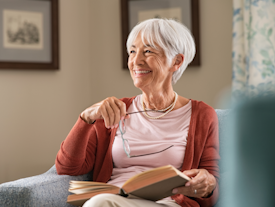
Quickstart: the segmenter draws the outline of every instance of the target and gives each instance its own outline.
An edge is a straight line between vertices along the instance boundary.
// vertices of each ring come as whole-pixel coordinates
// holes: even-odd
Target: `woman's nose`
[[[134,58],[134,64],[136,65],[140,65],[144,63],[144,56],[142,52],[137,52]]]

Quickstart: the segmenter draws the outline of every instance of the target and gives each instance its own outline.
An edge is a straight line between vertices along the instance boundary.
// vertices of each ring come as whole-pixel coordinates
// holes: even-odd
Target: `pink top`
[[[113,145],[112,152],[114,166],[111,178],[108,183],[121,187],[127,180],[138,173],[154,168],[170,164],[171,165],[180,170],[182,166],[184,158],[191,115],[191,99],[186,105],[176,110],[170,112],[160,119],[149,119],[142,113],[131,114],[131,118],[126,120],[126,132],[123,136],[124,139],[128,139],[131,151],[130,155],[139,155],[157,152],[161,151],[172,145],[172,147],[162,152],[155,154],[132,158],[128,158],[123,148],[123,144],[119,128],[117,129]],[[143,111],[141,104],[141,95],[139,95],[134,99],[127,112]],[[159,116],[161,113],[151,112],[146,112],[152,116]]]
[[[79,117],[77,121],[66,138],[62,143],[57,155],[55,162],[58,175],[71,175],[73,176],[86,174],[92,170],[92,179],[96,182],[108,182],[112,175],[114,165],[112,155],[112,150],[117,128],[112,129],[108,129],[105,127],[104,120],[100,119],[93,124],[89,124],[85,122]],[[181,170],[182,171],[193,169],[205,169],[216,177],[217,185],[212,196],[205,198],[192,198],[179,194],[171,196],[180,206],[185,207],[189,206],[196,207],[209,207],[214,206],[218,199],[219,193],[219,167],[218,163],[219,157],[219,135],[218,118],[214,109],[203,102],[194,100],[191,100],[192,108],[192,113],[189,127],[184,159]],[[120,99],[126,104],[127,111],[132,104],[135,97],[124,98]]]

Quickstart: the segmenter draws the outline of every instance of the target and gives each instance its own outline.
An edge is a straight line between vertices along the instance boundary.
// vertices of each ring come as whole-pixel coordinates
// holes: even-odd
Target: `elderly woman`
[[[56,166],[58,174],[81,175],[93,170],[93,181],[104,182],[120,186],[128,179],[138,173],[154,168],[169,164],[182,171],[192,179],[183,186],[173,189],[173,196],[155,202],[142,199],[126,198],[118,195],[106,194],[101,194],[93,197],[84,204],[85,207],[108,206],[116,207],[120,206],[131,207],[152,206],[156,207],[165,206],[175,207],[184,206],[213,206],[218,198],[218,180],[219,174],[218,161],[219,157],[218,150],[218,122],[215,110],[203,102],[190,99],[180,96],[173,90],[173,86],[177,81],[193,58],[195,53],[195,45],[191,34],[185,26],[173,20],[161,19],[151,19],[142,22],[133,28],[127,40],[127,48],[129,55],[128,65],[134,85],[141,90],[141,94],[131,98],[118,99],[114,97],[110,97],[84,110],[66,139],[62,144],[56,159]]]

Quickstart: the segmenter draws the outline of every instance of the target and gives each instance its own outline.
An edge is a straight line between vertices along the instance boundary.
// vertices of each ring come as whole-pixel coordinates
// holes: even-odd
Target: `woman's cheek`
[[[164,65],[161,59],[162,58],[156,58],[156,63],[157,61],[158,67],[159,69],[164,70]]]

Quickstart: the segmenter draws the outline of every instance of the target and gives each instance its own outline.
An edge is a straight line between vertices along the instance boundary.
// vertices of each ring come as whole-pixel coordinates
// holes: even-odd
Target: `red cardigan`
[[[76,123],[68,135],[66,139],[62,142],[61,147],[57,155],[55,163],[58,174],[75,175],[85,174],[93,170],[93,181],[100,182],[108,182],[112,174],[113,167],[112,154],[112,146],[117,129],[106,129],[103,120],[98,120],[93,124],[87,124],[79,117]],[[188,134],[186,150],[183,165],[181,170],[197,169],[201,168],[206,169],[212,174],[214,175],[217,181],[217,186],[212,195],[208,198],[192,198],[178,194],[171,197],[180,205],[186,207],[208,207],[212,206],[216,203],[218,196],[218,189],[219,169],[218,165],[219,155],[218,123],[218,119],[214,109],[203,102],[192,100],[192,112]],[[131,105],[132,101],[136,97],[120,99],[125,102],[127,109]]]

